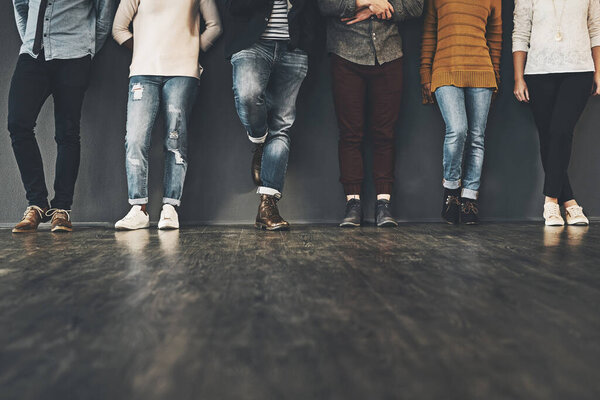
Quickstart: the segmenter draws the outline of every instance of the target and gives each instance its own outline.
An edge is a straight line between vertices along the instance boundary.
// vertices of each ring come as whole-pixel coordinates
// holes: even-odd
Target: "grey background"
[[[189,169],[179,218],[186,223],[248,223],[254,220],[258,199],[249,174],[251,149],[235,111],[231,87],[231,67],[223,57],[222,41],[201,59],[205,69],[190,131],[189,146]],[[93,79],[84,104],[82,123],[82,161],[73,209],[73,220],[80,222],[114,222],[128,211],[124,156],[124,149],[129,53],[110,40],[94,61]],[[481,193],[481,209],[483,218],[499,220],[520,220],[540,217],[542,204],[542,176],[538,153],[537,133],[528,107],[517,103],[512,96],[512,72],[510,46],[510,35],[512,28],[512,1],[504,1],[505,40],[502,68],[503,83],[501,92],[490,113],[486,143],[486,156]],[[335,222],[343,214],[344,196],[338,180],[337,131],[330,87],[328,60],[323,51],[313,62],[300,94],[285,192],[280,207],[282,214],[292,222]],[[441,198],[443,121],[436,107],[421,105],[418,69],[422,20],[414,20],[402,25],[405,48],[405,89],[397,136],[396,184],[393,197],[395,214],[400,220],[415,221],[438,220]],[[6,128],[8,91],[20,44],[15,26],[11,1],[1,1],[0,6],[0,119],[3,132],[0,136],[0,223],[7,224],[18,220],[27,204]],[[600,197],[597,124],[600,120],[598,99],[591,99],[578,127],[570,171],[577,198],[590,216],[600,216]],[[37,136],[44,159],[48,189],[52,192],[55,154],[53,108],[51,99],[44,107],[38,119]],[[162,194],[162,121],[159,121],[153,134],[154,145],[150,157],[150,210],[153,221],[159,218]],[[371,217],[373,198],[372,183],[370,179],[365,182],[364,202]]]

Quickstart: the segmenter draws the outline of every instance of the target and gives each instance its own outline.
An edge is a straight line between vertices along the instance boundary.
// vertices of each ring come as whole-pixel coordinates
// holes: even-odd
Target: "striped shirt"
[[[288,0],[275,0],[274,2],[272,11],[265,31],[261,36],[262,39],[275,40],[289,40],[290,38],[289,34],[288,15]]]

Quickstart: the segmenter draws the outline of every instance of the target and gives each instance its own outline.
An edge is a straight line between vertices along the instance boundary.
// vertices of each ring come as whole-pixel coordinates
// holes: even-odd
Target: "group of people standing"
[[[127,183],[130,211],[114,228],[128,230],[148,228],[148,155],[151,133],[158,113],[165,119],[165,149],[164,191],[159,229],[179,228],[177,209],[181,201],[187,167],[188,124],[195,100],[202,69],[198,62],[201,51],[207,51],[225,31],[225,56],[232,64],[234,100],[239,119],[255,149],[251,162],[251,175],[261,197],[255,227],[268,230],[289,230],[289,223],[282,218],[276,205],[282,196],[290,148],[290,132],[296,116],[296,98],[308,70],[311,51],[320,24],[325,23],[339,133],[340,180],[347,198],[342,228],[362,225],[363,205],[360,198],[364,180],[363,140],[368,131],[373,139],[373,177],[377,196],[375,209],[377,227],[398,226],[391,212],[391,198],[394,181],[395,129],[401,105],[403,77],[402,39],[397,24],[425,13],[420,74],[424,104],[437,103],[446,125],[443,158],[443,196],[441,216],[449,223],[478,224],[478,198],[484,154],[484,139],[489,110],[500,85],[500,63],[502,44],[502,0],[223,0],[224,24],[214,0],[121,0],[117,8],[116,0],[13,0],[17,25],[23,43],[10,88],[8,123],[12,144],[29,203],[23,218],[12,232],[35,232],[41,222],[51,220],[51,231],[72,231],[71,209],[80,156],[80,121],[83,98],[90,79],[92,57],[99,51],[111,31],[116,42],[132,50],[125,135]],[[516,0],[513,31],[514,93],[518,101],[530,103],[538,129],[542,162],[545,173],[543,215],[547,225],[564,225],[560,207],[564,205],[567,224],[585,225],[589,223],[574,197],[567,173],[574,129],[591,93],[600,95],[600,0]],[[57,147],[55,198],[48,204],[43,165],[33,129],[42,106],[50,95],[54,97]]]

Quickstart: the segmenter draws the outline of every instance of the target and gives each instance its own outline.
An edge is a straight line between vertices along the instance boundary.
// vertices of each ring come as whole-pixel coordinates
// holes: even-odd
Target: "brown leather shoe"
[[[72,232],[72,224],[70,220],[70,210],[56,209],[52,209],[47,212],[47,216],[48,215],[52,217],[51,222],[51,232]]]
[[[253,182],[257,186],[262,186],[261,175],[261,168],[264,144],[258,144],[255,149],[252,161],[251,172]]]
[[[39,225],[44,219],[48,208],[41,208],[37,206],[29,206],[26,210],[21,221],[17,224],[15,226],[12,231],[14,233],[29,233],[36,232]]]
[[[290,227],[289,223],[282,218],[279,213],[275,196],[267,195],[261,195],[261,199],[255,224],[256,228],[270,231],[289,230]]]

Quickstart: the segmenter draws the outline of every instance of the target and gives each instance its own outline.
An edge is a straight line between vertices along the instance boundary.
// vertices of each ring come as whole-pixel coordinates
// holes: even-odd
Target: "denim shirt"
[[[110,32],[114,15],[116,0],[48,0],[47,8],[45,13],[42,42],[46,60],[83,58],[88,55],[94,56],[101,48]],[[22,41],[21,54],[27,53],[33,57],[37,57],[33,50],[40,4],[41,0],[13,0],[16,22],[19,33]]]

